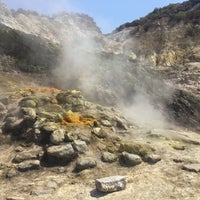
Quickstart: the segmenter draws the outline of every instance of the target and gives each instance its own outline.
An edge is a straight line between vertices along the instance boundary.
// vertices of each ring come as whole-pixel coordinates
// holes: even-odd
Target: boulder
[[[97,164],[95,160],[93,159],[95,158],[87,157],[85,158],[81,158],[77,160],[76,165],[76,171],[81,171],[87,169],[96,167]]]
[[[62,161],[64,159],[65,161],[72,160],[76,155],[76,153],[73,148],[71,144],[65,144],[63,145],[56,146],[52,146],[48,148],[47,149],[47,154],[49,157],[53,157],[58,159]]]
[[[87,145],[85,141],[77,140],[75,140],[72,145],[74,149],[75,150],[80,153],[84,153],[87,149]]]
[[[110,192],[114,192],[118,191],[123,190],[126,188],[126,180],[124,176],[110,176],[112,177],[107,177],[99,179],[96,179],[95,183],[96,187],[97,190],[101,192],[109,193]]]
[[[135,154],[131,154],[126,152],[122,152],[121,157],[121,162],[123,165],[130,166],[134,166],[139,164],[143,162],[142,161],[141,157]]]
[[[53,132],[50,136],[50,142],[53,144],[59,144],[63,142],[65,138],[65,130],[61,129],[60,129],[53,131]]]
[[[30,170],[34,170],[39,169],[40,165],[40,161],[38,160],[27,160],[25,161],[24,161],[20,163],[19,162],[18,169],[19,171],[24,172]]]
[[[103,162],[106,162],[111,163],[116,161],[117,160],[117,156],[115,154],[108,152],[104,152],[103,151],[102,156],[101,158]]]

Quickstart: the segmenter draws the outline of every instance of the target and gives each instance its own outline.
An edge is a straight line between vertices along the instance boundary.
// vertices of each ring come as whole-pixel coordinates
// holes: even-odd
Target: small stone
[[[103,126],[110,127],[112,126],[111,122],[107,120],[101,120],[101,123]]]
[[[93,134],[100,138],[105,138],[107,135],[103,129],[98,127],[94,127],[96,128],[93,128],[92,133]]]
[[[40,165],[40,161],[38,160],[28,160],[21,162],[18,166],[18,170],[22,172],[24,172],[30,170],[34,170],[39,169]]]
[[[69,133],[65,133],[65,141],[68,142],[73,142],[73,141],[78,139],[78,134],[71,132],[67,132]]]
[[[103,162],[106,162],[111,163],[116,161],[117,160],[117,156],[115,154],[108,152],[103,152],[102,157],[103,158],[101,158]]]
[[[159,155],[153,154],[149,154],[151,155],[145,155],[143,159],[144,161],[150,163],[150,164],[154,164],[160,161],[161,159]]]
[[[126,180],[124,176],[114,176],[110,177],[107,177],[99,179],[96,179],[95,183],[96,187],[97,190],[101,192],[109,193],[110,192],[114,192],[118,191],[123,190],[126,188]]]
[[[131,154],[126,152],[122,152],[121,158],[122,164],[124,164],[128,166],[134,166],[139,164],[143,162],[142,161],[141,157],[135,154]]]
[[[18,174],[17,173],[16,169],[11,168],[10,171],[9,169],[6,175],[6,179],[7,178],[9,179],[14,177]]]
[[[181,169],[192,172],[196,172],[196,173],[200,172],[200,164],[188,164],[181,167],[183,168]]]
[[[60,129],[53,131],[53,132],[50,136],[50,140],[52,144],[59,144],[63,142],[65,138],[65,130],[61,129]]]
[[[128,130],[128,126],[126,125],[125,120],[119,119],[121,118],[116,117],[115,121],[116,119],[116,127],[120,129],[127,130]]]
[[[48,133],[52,133],[54,131],[58,129],[57,124],[53,122],[47,122],[43,125],[42,130],[43,131],[44,131]]]
[[[34,121],[35,120],[37,115],[36,116],[36,112],[35,109],[31,108],[27,108],[29,107],[25,108],[22,108],[22,111],[24,115],[24,119]]]
[[[87,149],[87,145],[85,141],[77,140],[75,140],[72,145],[74,149],[80,153],[84,153]]]
[[[38,105],[37,104],[34,100],[29,99],[27,100],[22,100],[21,105],[23,107],[27,107],[34,108]]]
[[[96,162],[93,158],[87,157],[85,158],[80,158],[76,163],[76,170],[78,171],[82,171],[82,170],[96,167],[97,163]]]

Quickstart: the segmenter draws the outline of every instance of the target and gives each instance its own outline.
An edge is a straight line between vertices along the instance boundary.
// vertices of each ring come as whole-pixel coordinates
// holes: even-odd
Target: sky
[[[6,4],[8,8],[12,9],[16,9],[20,8],[37,11],[42,14],[50,15],[61,11],[74,12],[79,12],[87,14],[92,17],[103,33],[108,33],[112,31],[117,27],[127,22],[131,22],[142,17],[143,17],[154,10],[154,8],[160,8],[168,5],[174,3],[182,3],[184,0],[122,0],[63,0],[0,0],[2,2]]]

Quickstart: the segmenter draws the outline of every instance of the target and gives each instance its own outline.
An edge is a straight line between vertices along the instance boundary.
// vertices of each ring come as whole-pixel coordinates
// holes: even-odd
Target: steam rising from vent
[[[156,74],[143,62],[133,59],[127,54],[116,52],[111,41],[98,33],[89,31],[84,28],[84,32],[73,30],[68,40],[63,43],[63,53],[60,65],[54,72],[57,80],[58,87],[64,89],[76,89],[81,91],[89,100],[106,105],[113,106],[118,106],[126,117],[142,126],[149,126],[159,128],[164,128],[167,124],[164,115],[162,103],[160,99],[170,98],[171,94],[164,83],[156,78]],[[110,47],[106,46],[110,41]]]

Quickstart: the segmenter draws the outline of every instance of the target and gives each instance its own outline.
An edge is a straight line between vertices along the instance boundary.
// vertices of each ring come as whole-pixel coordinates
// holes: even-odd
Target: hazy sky
[[[98,26],[99,26],[104,34],[110,32],[120,25],[126,22],[130,22],[134,20],[144,16],[150,12],[155,8],[159,8],[167,5],[171,3],[180,3],[184,0],[122,0],[63,0],[0,0],[0,1],[5,3],[9,8],[15,8],[13,9],[21,8],[38,11],[40,13],[46,14],[50,14],[55,13],[60,11],[75,12],[80,12],[85,13],[93,17]]]

